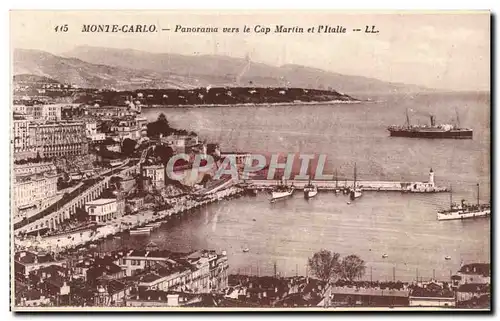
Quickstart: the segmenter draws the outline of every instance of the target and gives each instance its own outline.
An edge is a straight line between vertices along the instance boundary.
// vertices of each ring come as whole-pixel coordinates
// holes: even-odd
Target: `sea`
[[[259,275],[272,275],[276,272],[281,276],[310,275],[306,262],[317,251],[325,249],[337,252],[342,256],[356,254],[366,262],[364,280],[407,281],[436,279],[446,281],[465,263],[490,262],[491,220],[487,218],[459,221],[436,221],[436,211],[449,207],[451,194],[403,194],[395,192],[365,192],[361,198],[349,204],[346,196],[322,191],[315,199],[305,200],[300,192],[288,200],[270,204],[269,195],[263,192],[254,197],[248,196],[207,205],[164,225],[147,236],[136,235],[107,240],[99,247],[104,251],[126,248],[144,248],[151,240],[162,249],[187,252],[199,249],[227,251],[231,273]],[[358,180],[427,181],[430,168],[434,171],[436,185],[452,187],[452,201],[476,202],[478,182],[480,202],[490,202],[490,93],[424,93],[420,94],[399,94],[359,97],[370,101],[353,104],[185,108],[144,108],[142,114],[152,122],[163,112],[171,126],[197,132],[201,139],[209,143],[218,143],[223,151],[258,153],[306,153],[327,155],[327,162],[324,172],[338,171],[339,176],[351,178],[355,162]],[[435,115],[437,123],[457,124],[474,129],[474,138],[470,140],[440,140],[390,137],[386,128],[390,125],[404,125],[407,110],[412,124],[429,124],[429,114]]]

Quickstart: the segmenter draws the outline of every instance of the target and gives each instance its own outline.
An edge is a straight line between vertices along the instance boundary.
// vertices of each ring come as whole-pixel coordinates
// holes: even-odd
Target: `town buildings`
[[[65,259],[59,258],[51,254],[40,254],[29,251],[20,251],[15,253],[14,258],[14,269],[15,273],[22,275],[27,276],[31,273],[40,269],[46,267],[53,265],[64,267],[67,265],[67,261]]]
[[[22,115],[31,121],[57,121],[61,120],[61,111],[64,105],[62,104],[16,104],[12,107],[14,112]]]

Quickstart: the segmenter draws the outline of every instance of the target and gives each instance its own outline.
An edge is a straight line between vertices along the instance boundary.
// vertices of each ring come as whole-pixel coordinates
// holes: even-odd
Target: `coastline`
[[[53,236],[43,237],[39,240],[33,239],[26,239],[15,243],[16,247],[25,248],[35,247],[38,250],[52,251],[55,249],[62,252],[81,247],[87,247],[108,237],[142,227],[147,224],[163,221],[172,216],[184,213],[192,209],[196,208],[226,199],[242,196],[245,189],[233,186],[226,189],[211,194],[201,201],[184,198],[180,200],[176,200],[176,204],[170,209],[157,212],[155,216],[153,210],[145,210],[137,214],[133,215],[122,216],[112,221],[108,224],[97,228],[94,233],[90,230],[80,230],[73,232]]]
[[[343,104],[353,104],[368,103],[373,102],[368,100],[350,100],[346,101],[342,100],[334,100],[332,101],[326,101],[304,102],[294,102],[272,103],[248,103],[226,104],[216,104],[182,105],[158,105],[142,106],[143,109],[164,108],[200,108],[223,107],[264,107],[287,106],[294,106],[313,105],[311,106],[320,105]]]

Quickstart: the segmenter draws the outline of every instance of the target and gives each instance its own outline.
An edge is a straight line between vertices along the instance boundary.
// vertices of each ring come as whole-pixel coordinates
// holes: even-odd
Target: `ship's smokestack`
[[[430,118],[431,122],[431,126],[434,127],[435,125],[435,116],[431,115]]]

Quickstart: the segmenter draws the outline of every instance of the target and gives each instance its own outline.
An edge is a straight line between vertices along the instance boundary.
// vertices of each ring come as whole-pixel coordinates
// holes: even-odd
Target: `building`
[[[30,133],[30,121],[26,119],[19,117],[15,117],[13,123],[13,137],[12,135],[13,142],[13,155],[15,160],[20,160],[29,158],[33,158],[37,155],[33,145],[32,135],[31,137]]]
[[[23,108],[17,107],[18,111],[23,113],[29,118],[36,121],[57,121],[61,120],[61,116],[62,104],[31,104],[33,105],[28,105]]]
[[[409,300],[409,306],[418,307],[456,307],[456,299],[454,291],[445,284],[440,282],[431,281],[426,283],[421,283],[411,288]]]
[[[491,284],[491,273],[490,264],[484,263],[473,263],[469,264],[463,265],[457,273],[457,276],[459,276],[458,285],[470,283],[477,284]]]
[[[38,254],[33,252],[27,251],[19,251],[14,254],[14,268],[15,272],[23,275],[28,276],[32,272],[39,270],[39,269],[53,265],[64,267],[67,265],[66,260],[61,260],[57,258],[51,254]]]
[[[97,143],[102,142],[106,139],[106,135],[103,133],[99,133],[97,130],[97,122],[91,121],[87,121],[89,122],[85,122],[86,132],[86,137],[93,143]]]
[[[197,135],[181,135],[173,134],[166,137],[161,137],[161,142],[166,144],[173,149],[174,153],[186,153],[191,147],[200,145],[199,139]]]
[[[33,307],[42,306],[48,306],[51,302],[50,298],[45,296],[42,292],[42,291],[35,289],[28,289],[28,290],[21,293],[15,294],[20,296],[19,306]]]
[[[457,290],[457,300],[458,302],[467,301],[476,298],[476,299],[486,295],[489,295],[491,292],[490,285],[488,284],[482,283],[478,284],[474,283],[467,283],[460,285]]]
[[[124,306],[124,301],[128,294],[129,294],[132,287],[118,280],[111,279],[109,280],[101,280],[99,285],[97,287],[94,296],[94,304],[97,306]]]
[[[77,122],[48,122],[46,123],[35,123],[30,125],[30,136],[33,137],[33,143],[35,150],[39,153],[41,157],[48,157],[74,156],[87,154],[88,150],[88,144],[85,130],[85,124]]]
[[[160,189],[164,187],[165,185],[165,167],[162,165],[151,165],[149,166],[144,166],[142,170],[143,171],[142,175],[151,179],[152,184],[155,188]]]
[[[51,171],[40,174],[36,173],[34,174],[16,175],[13,187],[14,217],[25,216],[32,212],[38,212],[44,209],[54,202],[53,201],[57,194],[57,184],[58,176],[55,171]]]
[[[135,276],[135,280],[142,289],[149,290],[174,291],[190,291],[200,293],[206,293],[214,291],[220,291],[227,286],[227,274],[228,266],[226,253],[216,254],[215,251],[197,251],[188,255],[163,251],[154,251],[132,250],[122,260],[121,264],[125,268],[127,276]],[[142,273],[145,269],[149,270],[145,273]]]
[[[120,140],[121,141],[127,138],[134,140],[138,140],[142,137],[143,131],[147,130],[146,126],[147,122],[147,118],[132,116],[126,116],[119,119],[115,121],[115,124],[111,128],[111,132],[117,135]]]
[[[85,203],[85,209],[89,216],[90,216],[90,220],[99,223],[103,223],[110,220],[114,219],[118,217],[118,205],[116,199],[99,199],[92,201]]]
[[[35,272],[32,272],[30,276],[32,284],[33,283],[41,284],[37,287],[43,289],[44,294],[52,297],[57,296],[64,296],[70,294],[69,277],[68,269],[64,267],[56,265],[51,265],[46,267],[41,268]]]
[[[48,172],[55,172],[56,168],[55,164],[51,161],[41,160],[37,162],[21,161],[15,162],[13,167],[14,175],[25,175],[42,174]]]

